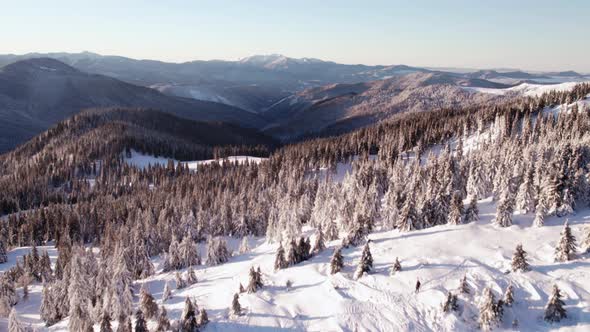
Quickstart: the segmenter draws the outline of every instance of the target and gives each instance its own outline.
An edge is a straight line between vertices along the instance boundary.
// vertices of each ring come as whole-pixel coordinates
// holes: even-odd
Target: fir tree
[[[171,296],[171,290],[170,283],[167,281],[166,281],[162,295],[162,299],[161,297],[162,302],[164,302],[168,300]]]
[[[249,282],[247,288],[247,292],[250,293],[255,293],[258,289],[262,288],[263,285],[261,277],[260,269],[258,269],[258,271],[253,268],[255,267],[251,267],[249,274]]]
[[[207,312],[206,311],[204,308],[201,308],[199,312],[198,320],[198,325],[201,327],[205,326],[209,321]]]
[[[522,244],[518,244],[516,247],[515,252],[512,258],[512,271],[515,272],[519,271],[524,272],[530,271],[530,267],[526,257],[527,255],[526,251],[523,250]]]
[[[398,220],[397,228],[404,232],[413,230],[418,229],[417,224],[418,226],[418,217],[417,212],[414,205],[414,201],[412,197],[408,197],[405,201],[401,211],[400,217]]]
[[[368,273],[370,272],[373,266],[373,259],[370,251],[369,244],[368,242],[364,247],[361,256],[359,263],[355,272],[355,279],[358,279],[364,275],[362,274]]]
[[[222,264],[228,261],[230,257],[230,253],[228,249],[225,241],[220,237],[209,237],[207,249],[207,263],[210,265],[217,265]]]
[[[564,262],[573,259],[576,251],[576,238],[573,236],[567,220],[564,225],[564,229],[562,230],[560,239],[557,246],[555,250],[555,262]]]
[[[447,313],[451,311],[456,311],[458,310],[458,306],[457,299],[458,301],[457,295],[453,294],[449,291],[446,299],[442,306],[443,310],[443,312]]]
[[[283,247],[281,243],[279,243],[279,247],[277,250],[274,266],[275,271],[289,267],[288,266],[288,264],[285,258],[285,252]]]
[[[465,294],[470,294],[470,289],[469,285],[467,281],[466,275],[465,275],[461,278],[459,288],[460,293]]]
[[[533,223],[534,226],[539,227],[543,226],[544,224],[545,217],[546,213],[546,207],[543,199],[539,199],[537,205],[535,209],[535,217]]]
[[[393,275],[402,270],[401,264],[398,257],[396,257],[395,261],[391,269],[390,275]]]
[[[117,332],[132,332],[132,325],[131,320],[129,316],[124,316],[126,317],[120,317],[118,321],[118,323]]]
[[[7,253],[6,248],[4,244],[4,243],[0,237],[0,264],[5,263],[8,261]]]
[[[311,251],[313,252],[311,253],[317,254],[324,250],[325,249],[324,236],[321,226],[319,226],[317,234],[315,240],[314,245]]]
[[[558,322],[567,317],[566,311],[564,307],[565,303],[563,302],[561,293],[559,288],[554,284],[553,288],[551,297],[550,297],[545,309],[544,319],[549,322]]]
[[[135,327],[134,332],[148,332],[147,324],[143,314],[142,310],[137,310],[135,316]]]
[[[26,332],[26,330],[22,323],[19,320],[15,309],[13,308],[10,313],[9,317],[8,326],[8,332]]]
[[[236,293],[233,298],[230,312],[232,316],[240,316],[242,313],[241,304],[240,306],[239,299],[239,295]]]
[[[157,322],[156,332],[164,332],[170,330],[170,322],[167,315],[167,312],[164,306],[161,306],[158,318],[158,324]]]
[[[181,272],[176,271],[175,275],[176,289],[182,289],[186,287],[186,282],[182,277],[180,273]]]
[[[182,316],[181,315],[180,327],[179,331],[184,332],[196,332],[198,328],[196,317],[195,308],[193,302],[186,296],[185,304]]]
[[[339,236],[339,233],[338,228],[335,222],[331,221],[330,220],[327,224],[326,229],[326,238],[330,241],[337,240]]]
[[[465,211],[465,223],[467,223],[474,222],[479,220],[479,210],[477,204],[477,200],[474,195],[470,201],[469,205]]]
[[[479,308],[479,321],[480,327],[484,330],[490,330],[496,324],[497,320],[497,306],[494,295],[489,287],[484,288],[483,296]]]
[[[455,225],[457,225],[461,223],[462,216],[463,212],[463,203],[460,194],[457,192],[455,192],[452,197],[450,211],[448,217],[448,224]]]
[[[242,254],[244,254],[250,251],[249,242],[248,236],[244,236],[242,239],[239,249],[239,253]]]
[[[144,284],[140,291],[140,307],[146,319],[151,319],[156,317],[158,311],[158,307],[155,301],[153,296],[148,291]]]
[[[194,284],[198,282],[195,271],[194,270],[192,266],[190,266],[187,271],[187,275],[186,282],[189,286]]]
[[[340,272],[344,265],[343,258],[341,251],[342,250],[339,246],[334,252],[334,253],[331,258],[330,265],[330,273],[333,274]]]
[[[105,311],[102,316],[100,323],[100,332],[113,332],[111,324],[111,320],[109,315],[107,311]]]
[[[507,288],[505,292],[503,302],[504,300],[504,304],[510,307],[514,302],[514,300],[513,287],[511,283]]]

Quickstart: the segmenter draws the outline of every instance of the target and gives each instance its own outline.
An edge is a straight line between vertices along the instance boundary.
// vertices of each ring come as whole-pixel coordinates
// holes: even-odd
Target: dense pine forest
[[[228,125],[187,121],[155,110],[135,109],[89,110],[62,122],[13,151],[0,156],[0,265],[11,248],[33,246],[33,250],[15,266],[0,276],[0,315],[9,316],[10,308],[22,300],[15,289],[36,282],[43,282],[42,319],[50,326],[69,316],[70,331],[87,331],[99,323],[102,331],[110,331],[110,321],[118,321],[118,331],[147,331],[146,320],[157,320],[157,330],[195,331],[208,324],[207,312],[187,298],[181,321],[171,323],[146,289],[140,289],[140,310],[133,312],[134,281],[155,274],[151,257],[163,257],[164,272],[188,268],[187,276],[177,273],[177,288],[197,283],[192,266],[224,264],[230,257],[225,238],[262,237],[278,246],[275,270],[299,264],[324,250],[324,241],[342,241],[342,247],[365,246],[354,278],[370,272],[373,262],[367,237],[376,230],[414,231],[445,224],[456,225],[478,220],[477,200],[491,196],[498,203],[493,223],[500,227],[511,227],[513,213],[533,214],[535,226],[542,227],[547,216],[566,217],[590,205],[590,109],[582,109],[575,103],[590,94],[590,84],[580,84],[570,91],[546,93],[538,97],[514,97],[483,107],[400,114],[393,119],[339,136],[318,138],[283,146],[266,136]],[[172,160],[203,160],[238,155],[266,157],[261,163],[210,163],[193,170]],[[485,329],[498,319],[504,303],[499,304],[489,289],[485,291],[479,324]],[[132,151],[171,159],[168,164],[139,168],[125,161]],[[554,259],[570,261],[576,242],[566,226]],[[557,322],[566,315],[556,286],[544,319]],[[263,286],[260,270],[253,267],[244,292],[254,293]],[[35,247],[54,244],[60,254],[53,269],[48,255]],[[526,252],[519,248],[512,265],[515,270],[527,270]],[[351,163],[353,170],[340,181],[332,179],[339,164]],[[332,257],[331,273],[338,273],[343,265],[339,248]],[[443,311],[456,310],[456,299],[450,292]],[[231,313],[240,316],[241,310],[238,293],[231,303]],[[301,232],[306,227],[318,230],[313,242]],[[208,251],[202,258],[195,246],[205,242]],[[590,232],[579,240],[582,247],[590,245]],[[392,273],[403,269],[398,261]]]

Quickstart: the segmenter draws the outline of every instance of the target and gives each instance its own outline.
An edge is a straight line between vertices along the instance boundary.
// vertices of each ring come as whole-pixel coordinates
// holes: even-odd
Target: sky
[[[590,0],[498,0],[492,1],[466,0],[366,1],[299,0],[295,1],[241,0],[148,0],[109,0],[93,1],[67,0],[38,1],[24,0],[0,0],[0,54],[22,54],[32,52],[72,52],[89,51],[107,55],[118,55],[143,59],[154,59],[173,62],[216,59],[235,60],[255,54],[281,54],[292,57],[309,57],[349,64],[402,64],[433,67],[490,68],[515,68],[529,70],[575,70],[590,73]]]

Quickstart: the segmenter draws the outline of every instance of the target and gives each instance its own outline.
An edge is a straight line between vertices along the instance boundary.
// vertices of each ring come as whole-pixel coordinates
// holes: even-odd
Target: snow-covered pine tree
[[[519,271],[524,272],[530,271],[530,266],[528,262],[526,257],[527,255],[526,251],[523,250],[522,244],[518,244],[513,255],[511,264],[512,266],[512,271],[515,272]]]
[[[330,273],[333,274],[340,272],[344,265],[343,261],[343,257],[341,252],[342,248],[338,246],[334,252],[331,258],[330,265]]]
[[[244,236],[242,239],[239,249],[239,253],[242,254],[248,253],[250,250],[249,244],[249,240],[248,236]]]
[[[247,288],[247,292],[250,293],[254,293],[258,290],[263,287],[261,272],[260,274],[260,269],[256,270],[252,266],[249,272],[249,282]]]
[[[285,258],[285,252],[281,242],[280,244],[279,242],[279,247],[278,247],[275,259],[274,266],[275,271],[289,267],[288,266],[288,264]]]
[[[243,283],[239,283],[239,293],[242,294],[240,293],[245,293],[246,291],[242,284]]]
[[[533,223],[534,226],[539,227],[543,226],[547,209],[544,200],[542,198],[538,200],[535,210],[535,217]]]
[[[470,294],[470,289],[469,285],[467,281],[466,275],[465,275],[461,278],[459,286],[459,292],[463,294]]]
[[[488,331],[492,329],[496,325],[497,321],[497,304],[495,300],[495,297],[492,291],[488,286],[484,290],[480,305],[479,306],[479,322],[480,326],[484,331]]]
[[[325,249],[324,236],[321,225],[318,227],[318,231],[316,235],[313,247],[311,251],[313,254],[317,254],[324,250]]]
[[[10,313],[8,323],[8,332],[27,332],[26,328],[23,325],[18,318],[16,310],[13,308]]]
[[[463,203],[459,192],[455,192],[452,196],[450,209],[449,214],[447,219],[447,223],[452,225],[456,225],[461,224],[463,212]]]
[[[152,295],[144,284],[141,288],[140,293],[140,307],[146,319],[151,319],[156,317],[158,311],[158,307]]]
[[[107,311],[105,311],[102,316],[100,322],[100,332],[113,332],[111,324],[111,320],[109,315]]]
[[[197,319],[198,326],[201,327],[205,326],[209,321],[207,312],[206,311],[204,308],[201,308]]]
[[[470,202],[466,210],[465,211],[465,223],[469,223],[471,222],[478,221],[479,219],[479,210],[477,204],[477,199],[473,195],[470,200]]]
[[[577,246],[576,243],[576,239],[573,235],[569,226],[568,220],[566,220],[564,224],[564,229],[562,230],[560,239],[556,248],[555,249],[555,262],[564,262],[573,259],[576,251]]]
[[[14,282],[8,278],[8,274],[2,274],[0,277],[0,298],[6,301],[11,307],[17,304],[19,299]]]
[[[584,238],[582,242],[582,248],[583,248],[585,253],[590,253],[590,225],[589,225],[585,227],[585,233]]]
[[[198,331],[198,325],[196,320],[196,316],[195,309],[193,302],[191,301],[189,297],[186,297],[185,304],[181,318],[179,329],[180,332],[194,332]]]
[[[535,207],[535,198],[534,173],[534,166],[532,166],[527,168],[523,177],[523,180],[518,189],[516,200],[516,209],[525,214],[534,211]]]
[[[163,267],[164,272],[167,272],[172,270],[177,269],[181,266],[179,254],[179,245],[176,237],[173,237],[172,241],[170,243],[167,254],[165,255],[164,268]]]
[[[7,252],[6,248],[2,239],[0,237],[0,264],[5,263],[8,261]]]
[[[418,215],[416,209],[414,205],[415,204],[413,196],[410,196],[406,198],[402,207],[400,216],[398,220],[397,227],[400,231],[404,232],[413,230],[417,229],[418,221]]]
[[[132,325],[130,316],[125,316],[127,317],[120,317],[118,321],[118,325],[117,330],[116,332],[132,332]]]
[[[167,312],[164,306],[161,306],[159,312],[157,323],[156,332],[164,332],[169,331],[171,327],[170,325],[170,321],[167,315]]]
[[[186,282],[182,277],[180,273],[181,272],[176,271],[175,273],[175,277],[176,289],[182,289],[186,287]]]
[[[192,266],[190,266],[187,271],[186,276],[186,282],[188,286],[192,285],[198,282],[198,280],[195,272]]]
[[[167,301],[171,296],[172,291],[170,285],[169,281],[166,281],[165,284],[161,299],[163,303],[164,302]]]
[[[335,222],[331,220],[327,222],[326,230],[326,234],[325,234],[328,241],[330,241],[337,240],[339,237],[339,231],[337,226]]]
[[[296,265],[299,261],[297,250],[298,248],[296,241],[293,238],[290,242],[289,248],[287,256],[287,262],[289,266],[291,266]]]
[[[355,272],[355,279],[359,279],[361,277],[366,273],[368,273],[372,270],[373,264],[373,259],[370,251],[369,244],[368,242],[364,247],[361,256],[359,263]]]
[[[208,241],[207,252],[207,264],[212,265],[217,265],[222,264],[228,261],[230,257],[230,253],[227,247],[225,240],[221,237],[212,237],[210,236]]]
[[[93,324],[89,310],[91,307],[89,302],[92,289],[89,289],[88,280],[92,277],[86,275],[84,268],[83,255],[83,248],[77,248],[73,256],[70,264],[71,270],[71,275],[68,289],[69,303],[69,314],[68,329],[71,331],[87,331],[91,329]]]
[[[451,311],[456,311],[458,310],[458,306],[457,299],[458,301],[457,295],[453,294],[449,291],[446,299],[442,306],[442,308],[443,312],[447,313]]]
[[[398,257],[396,257],[395,261],[391,269],[390,274],[391,275],[393,275],[402,270],[402,267]]]
[[[134,332],[149,332],[144,314],[141,310],[137,310],[135,314],[135,325]]]
[[[564,307],[565,303],[563,302],[562,297],[560,290],[557,285],[553,285],[552,294],[548,301],[545,310],[544,319],[549,322],[558,322],[567,317],[566,311]]]
[[[500,201],[497,206],[496,213],[496,215],[493,221],[494,224],[500,227],[508,227],[512,225],[512,213],[504,200],[500,200]]]
[[[180,244],[178,249],[180,261],[180,266],[176,268],[184,268],[188,267],[192,265],[201,265],[201,258],[196,244],[190,236],[185,236]]]
[[[240,316],[242,313],[241,304],[240,306],[239,299],[239,295],[240,294],[236,293],[233,298],[232,303],[230,310],[231,315],[234,316]]]
[[[503,300],[505,305],[511,307],[514,302],[514,297],[513,288],[512,284],[509,284],[504,294],[504,296]]]

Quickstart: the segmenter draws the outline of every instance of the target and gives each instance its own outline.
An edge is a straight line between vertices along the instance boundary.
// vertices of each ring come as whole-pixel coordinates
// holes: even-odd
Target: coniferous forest
[[[565,263],[575,260],[590,246],[590,233],[573,232],[565,219],[590,206],[590,111],[575,103],[590,95],[590,84],[582,83],[567,91],[551,91],[538,96],[504,98],[488,105],[405,113],[342,135],[311,138],[285,145],[270,137],[226,124],[189,121],[156,110],[115,108],[90,110],[77,114],[0,157],[0,264],[7,262],[8,252],[19,247],[33,248],[0,276],[0,316],[9,318],[11,331],[22,331],[27,327],[14,315],[12,307],[25,300],[30,285],[42,287],[41,318],[48,327],[66,319],[69,331],[91,331],[95,325],[101,331],[197,331],[206,327],[212,316],[193,298],[182,299],[182,313],[171,320],[163,304],[178,290],[200,284],[199,269],[227,264],[237,255],[250,253],[250,239],[259,239],[275,246],[272,268],[254,262],[243,285],[236,285],[235,296],[225,298],[230,318],[236,320],[248,315],[246,296],[267,288],[265,275],[306,264],[317,256],[327,255],[327,276],[342,273],[351,262],[343,259],[343,250],[358,248],[349,278],[357,281],[385,268],[374,263],[372,233],[392,230],[405,234],[444,225],[456,226],[479,221],[479,201],[490,197],[496,208],[491,221],[498,228],[512,227],[514,215],[531,215],[534,227],[544,227],[546,218],[561,217],[565,225],[554,249],[554,261]],[[511,285],[501,292],[483,286],[478,304],[477,325],[485,330],[497,327],[522,292]],[[557,281],[547,303],[540,304],[545,322],[558,322],[569,317]],[[458,311],[471,287],[462,278],[459,289],[445,292],[440,312],[448,314]],[[511,274],[536,270],[527,260],[527,242],[517,246],[508,269]],[[174,283],[167,281],[161,299],[137,282],[160,273],[173,275]],[[217,159],[239,155],[265,158],[259,162],[205,162],[193,169],[178,161]],[[168,163],[140,167],[128,161],[133,152],[169,159]],[[395,265],[385,267],[387,276],[403,274],[410,265],[394,256]],[[48,253],[36,247],[56,247],[57,259],[52,263]],[[350,164],[350,172],[339,179],[338,168]],[[428,285],[418,280],[414,288],[417,294]],[[231,250],[230,242],[240,243],[239,253]],[[287,280],[285,292],[298,288]],[[565,111],[551,111],[566,104]],[[326,243],[339,243],[329,250]]]

